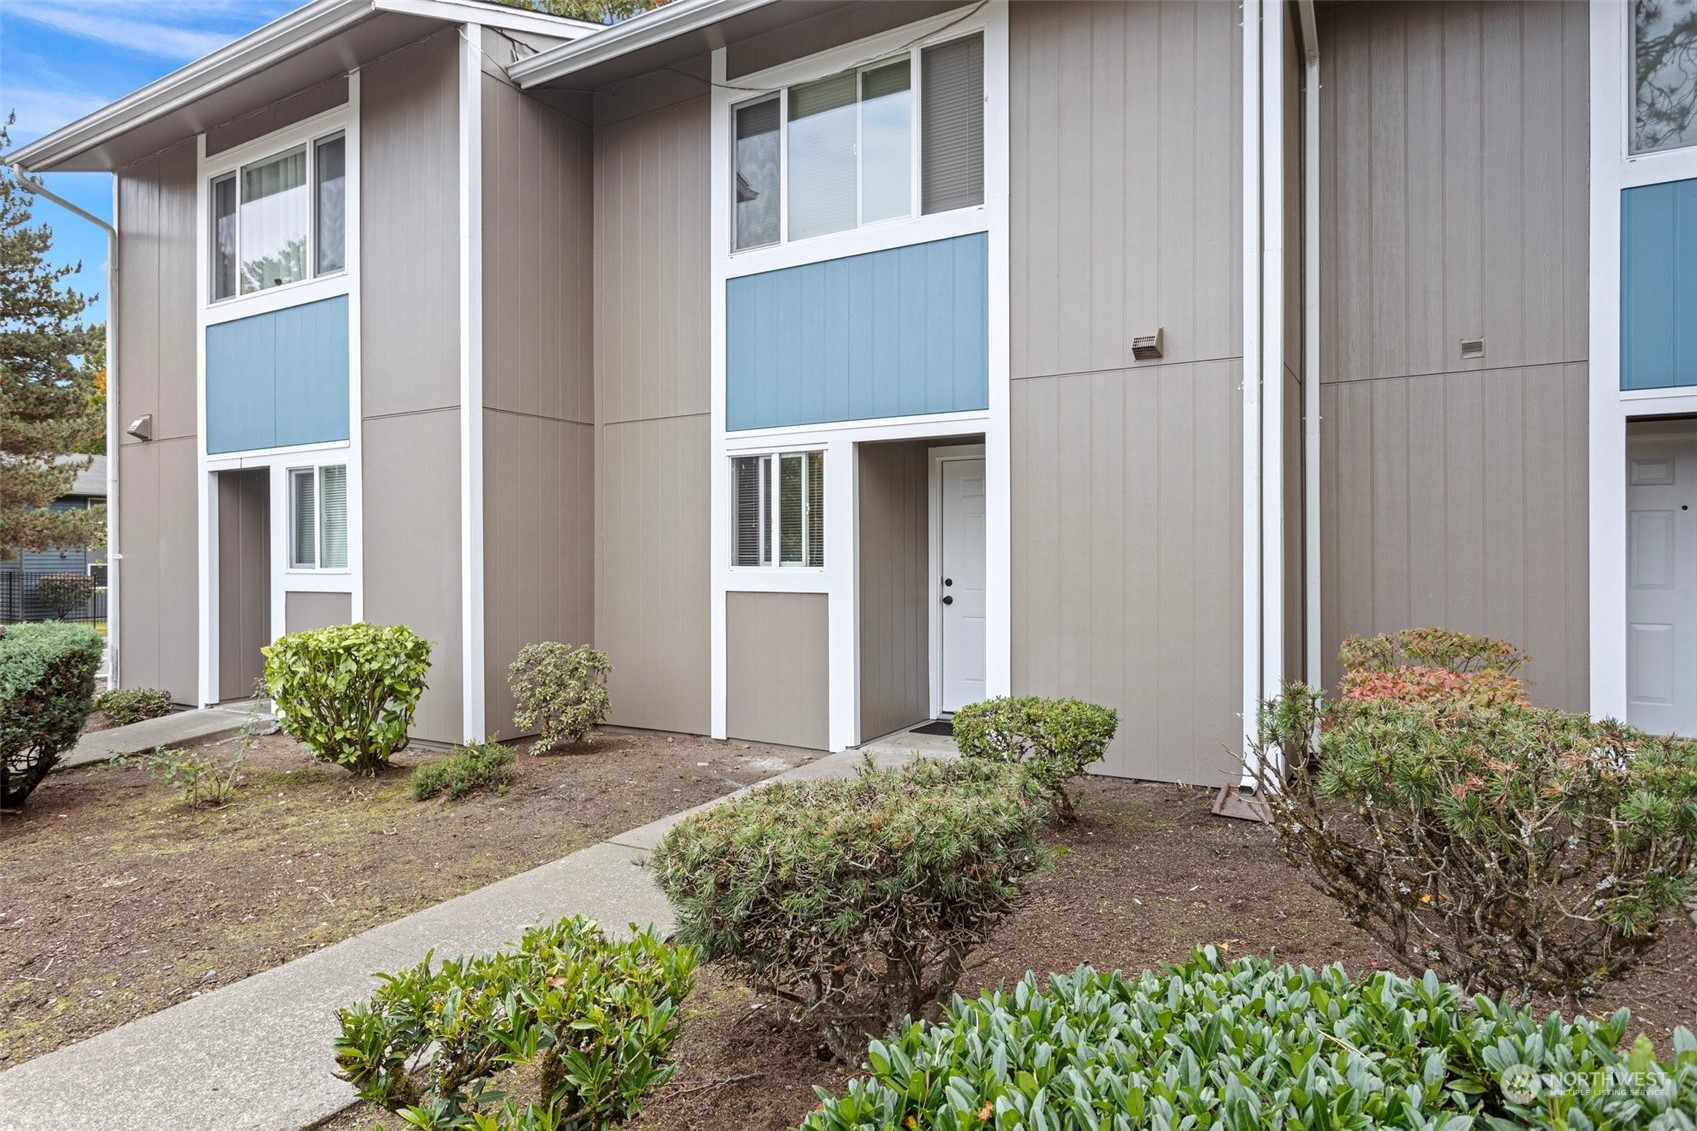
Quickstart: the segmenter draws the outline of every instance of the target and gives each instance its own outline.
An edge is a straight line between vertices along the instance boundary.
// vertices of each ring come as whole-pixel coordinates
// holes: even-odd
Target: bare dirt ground
[[[446,756],[442,751],[408,750],[377,778],[357,778],[340,767],[313,762],[301,745],[281,734],[262,739],[246,754],[240,791],[222,808],[191,808],[139,767],[96,765],[52,775],[17,814],[0,815],[0,1068],[8,1067],[656,819],[782,771],[802,760],[797,753],[650,734],[608,732],[585,750],[515,758],[512,783],[500,795],[478,794],[457,802],[412,800],[409,778],[413,766]],[[228,743],[201,749],[225,760],[237,751]]]

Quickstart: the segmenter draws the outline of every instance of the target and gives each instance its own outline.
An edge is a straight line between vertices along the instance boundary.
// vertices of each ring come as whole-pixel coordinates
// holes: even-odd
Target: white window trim
[[[734,546],[729,569],[733,575],[770,571],[824,573],[824,565],[812,566],[803,563],[786,563],[781,560],[782,501],[779,486],[781,475],[781,460],[786,457],[818,454],[821,459],[821,476],[825,485],[821,497],[824,501],[831,480],[830,461],[824,445],[730,452],[728,458],[735,460],[745,458],[767,458],[772,461],[766,470],[765,496],[771,500],[769,526],[766,532],[773,555],[773,561],[756,565],[738,564],[735,559]],[[802,512],[804,555],[808,506],[808,471],[804,458],[802,486]],[[831,515],[829,503],[822,501],[821,505],[825,512],[822,522],[824,545],[828,547],[830,540]],[[822,562],[829,560],[828,551],[822,550]],[[736,508],[733,501],[731,512],[734,521]]]
[[[1593,718],[1628,718],[1627,660],[1626,433],[1629,419],[1697,414],[1697,386],[1625,391],[1620,389],[1621,193],[1626,188],[1697,178],[1697,145],[1633,155],[1628,151],[1634,106],[1632,83],[1633,28],[1630,2],[1596,2],[1590,10],[1590,77],[1589,396],[1589,707]]]
[[[197,212],[204,247],[197,267],[204,281],[200,293],[208,324],[234,320],[349,293],[353,276],[350,250],[344,245],[344,267],[320,274],[310,270],[316,264],[318,207],[313,181],[316,165],[315,143],[341,132],[345,139],[344,240],[350,242],[357,225],[356,216],[359,205],[356,144],[357,135],[348,131],[351,102],[201,160]],[[308,153],[307,184],[309,196],[307,261],[310,272],[305,279],[250,293],[238,293],[222,298],[213,298],[211,280],[211,182],[232,173],[237,175],[239,217],[240,168],[304,145]]]
[[[197,532],[199,637],[198,646],[198,686],[201,705],[212,706],[220,702],[216,471],[267,467],[270,487],[270,622],[273,639],[286,630],[286,597],[289,592],[349,593],[351,620],[364,620],[363,497],[363,441],[359,409],[362,396],[360,275],[362,258],[360,199],[360,71],[350,70],[345,104],[208,158],[204,133],[197,140],[196,239],[195,251],[196,325]],[[211,455],[206,450],[206,334],[207,326],[346,294],[349,323],[349,440]],[[337,273],[215,303],[211,302],[210,185],[213,178],[258,155],[341,129],[345,135],[344,269]],[[303,465],[302,454],[314,453],[316,462],[347,465],[348,568],[344,570],[289,571],[287,467]]]
[[[710,262],[710,733],[726,738],[726,593],[731,592],[804,592],[828,594],[828,748],[839,751],[876,736],[859,734],[858,444],[899,439],[983,438],[986,462],[986,670],[988,695],[1011,692],[1011,507],[1009,187],[1009,51],[1008,0],[991,0],[978,10],[964,8],[728,83],[724,49],[712,54]],[[734,433],[726,431],[725,368],[725,283],[732,277],[893,247],[906,246],[970,232],[986,232],[989,246],[988,307],[989,403],[984,411],[859,421]],[[837,72],[920,37],[936,42],[979,31],[984,35],[985,140],[984,205],[744,252],[730,253],[733,211],[731,107],[769,90]],[[822,446],[831,469],[826,482],[825,568],[818,569],[731,568],[731,455]]]
[[[347,464],[337,459],[333,458],[309,463],[289,463],[284,468],[286,502],[289,512],[286,516],[286,524],[288,544],[285,548],[284,571],[285,575],[347,575],[352,572],[349,566],[327,567],[317,563],[322,552],[323,536],[322,496],[323,492],[323,474],[326,469],[338,467],[348,472]],[[300,565],[296,559],[294,537],[296,530],[293,510],[295,503],[292,480],[296,475],[307,473],[312,475],[314,498],[314,565]]]
[[[988,231],[991,225],[989,159],[992,149],[990,134],[990,44],[987,32],[995,12],[988,5],[980,9],[962,8],[805,58],[731,80],[716,80],[712,127],[716,144],[723,135],[727,158],[725,169],[714,164],[714,197],[724,196],[724,206],[715,210],[715,220],[724,212],[725,231],[715,234],[714,254],[724,258],[727,279]],[[791,240],[789,235],[788,95],[792,87],[894,60],[905,53],[909,55],[911,92],[910,215],[856,226],[852,229]],[[985,203],[926,215],[922,213],[921,61],[923,49],[977,34],[985,34],[986,144]],[[779,99],[780,205],[778,242],[739,250],[732,248],[735,233],[734,196],[718,181],[735,177],[733,110],[776,94]]]

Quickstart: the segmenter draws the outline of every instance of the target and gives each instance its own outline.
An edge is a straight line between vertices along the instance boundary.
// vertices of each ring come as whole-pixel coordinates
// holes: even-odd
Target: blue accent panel
[[[206,349],[207,451],[214,454],[349,439],[349,338],[347,297],[340,296],[207,327]]]
[[[727,281],[727,428],[737,430],[985,409],[988,405],[988,235],[979,233],[737,278]]]
[[[1625,390],[1697,385],[1697,180],[1684,180],[1622,190],[1621,201],[1621,388]]]

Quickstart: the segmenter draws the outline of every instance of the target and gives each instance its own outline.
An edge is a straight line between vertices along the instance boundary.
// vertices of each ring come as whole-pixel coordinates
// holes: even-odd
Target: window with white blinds
[[[850,230],[867,225],[984,204],[983,39],[981,32],[925,48],[911,48],[892,57],[743,103],[732,110],[734,198],[733,250],[743,250]]]
[[[982,204],[984,196],[983,55],[982,34],[923,49],[922,62],[921,132],[926,141],[921,158],[923,214],[929,214]]]
[[[348,523],[347,470],[345,465],[289,470],[290,520],[290,568],[295,569],[348,569]]]
[[[733,563],[740,567],[777,566],[819,568],[823,566],[824,502],[823,452],[811,451],[733,457]]]

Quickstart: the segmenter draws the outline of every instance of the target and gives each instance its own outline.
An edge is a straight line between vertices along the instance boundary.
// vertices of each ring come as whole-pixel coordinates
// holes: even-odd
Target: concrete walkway
[[[254,717],[268,729],[271,717],[268,705],[258,709],[245,705],[228,706],[178,712],[157,718],[85,734],[70,752],[60,759],[59,768],[66,768],[104,761],[120,756],[151,751],[157,747],[185,747],[208,743],[235,735]]]
[[[354,1102],[353,1089],[335,1078],[332,1052],[337,1008],[370,993],[373,973],[415,964],[433,949],[439,957],[486,951],[516,939],[529,924],[582,913],[615,930],[633,922],[671,929],[671,910],[640,863],[677,819],[726,800],[722,797],[334,945],[0,1073],[0,1131],[73,1131],[86,1128],[130,1127],[177,1131],[294,1131],[327,1118]],[[863,752],[854,750],[818,758],[770,780],[802,780],[850,775],[862,763]],[[879,765],[909,761],[925,743],[896,735],[868,748]]]

